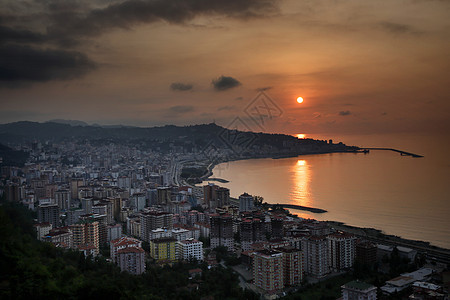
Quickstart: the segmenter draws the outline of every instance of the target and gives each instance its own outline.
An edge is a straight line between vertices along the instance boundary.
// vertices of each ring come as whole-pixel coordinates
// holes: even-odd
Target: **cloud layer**
[[[173,24],[183,24],[199,16],[208,16],[215,15],[233,18],[246,18],[262,16],[276,9],[275,1],[265,0],[230,0],[226,1],[218,0],[154,0],[150,1],[136,0],[114,1],[82,1],[71,0],[62,2],[49,0],[50,1],[32,1],[10,2],[0,14],[0,51],[2,55],[0,67],[0,86],[20,85],[21,83],[40,82],[58,79],[69,79],[79,77],[93,69],[96,64],[82,51],[68,51],[68,49],[81,45],[91,38],[112,30],[118,28],[130,29],[137,25],[164,21]],[[175,83],[170,87],[174,90],[184,91],[192,89],[191,85]],[[48,62],[48,67],[43,68]]]
[[[223,75],[216,79],[214,79],[212,80],[212,84],[215,90],[218,91],[224,91],[241,85],[241,83],[236,79],[232,77],[228,76],[223,76]]]
[[[71,79],[82,75],[95,68],[96,64],[85,55],[81,53],[73,51],[55,50],[47,49],[43,50],[29,46],[15,45],[2,45],[0,48],[0,83],[4,85],[11,86],[18,82],[40,82],[58,79]]]
[[[175,82],[170,85],[170,89],[176,91],[187,91],[192,90],[193,86],[192,84],[188,84],[177,82]]]

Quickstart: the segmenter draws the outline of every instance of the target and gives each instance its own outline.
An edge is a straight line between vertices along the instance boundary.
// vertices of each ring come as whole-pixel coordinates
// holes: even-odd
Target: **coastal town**
[[[194,293],[205,286],[205,272],[225,269],[239,279],[237,283],[242,290],[264,299],[286,298],[291,299],[337,299],[336,295],[345,299],[447,299],[450,285],[450,251],[418,241],[410,241],[387,235],[374,229],[362,229],[335,222],[300,218],[281,206],[267,204],[261,196],[244,193],[236,198],[231,197],[229,188],[220,186],[221,179],[208,180],[215,165],[228,160],[245,159],[248,151],[263,157],[274,157],[301,153],[299,149],[309,153],[325,153],[329,150],[285,143],[286,151],[278,151],[276,155],[267,145],[261,146],[255,144],[229,148],[201,147],[189,141],[182,143],[167,141],[146,148],[135,144],[112,141],[75,138],[58,141],[30,140],[15,143],[2,157],[0,192],[3,207],[7,204],[20,204],[32,213],[35,238],[56,248],[60,251],[79,252],[89,261],[104,261],[137,278],[149,270],[171,268],[180,263],[192,267],[182,274],[189,283],[184,288]],[[336,145],[336,151],[357,151],[325,140],[322,145]],[[15,158],[22,160],[21,164],[8,163]],[[313,212],[325,213],[318,208],[306,208]]]

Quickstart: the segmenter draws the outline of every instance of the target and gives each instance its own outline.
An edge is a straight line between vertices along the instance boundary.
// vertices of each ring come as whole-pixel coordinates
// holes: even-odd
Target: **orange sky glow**
[[[197,8],[195,0],[184,1],[188,11],[159,12],[154,4],[165,1],[64,1],[8,1],[0,3],[2,14],[1,31],[18,33],[0,36],[0,114],[2,123],[24,120],[45,121],[52,119],[82,120],[88,123],[156,126],[168,124],[185,125],[215,122],[226,127],[236,116],[249,123],[245,110],[262,90],[280,110],[279,116],[267,118],[263,128],[253,128],[257,131],[294,133],[314,133],[450,132],[450,2],[430,0],[378,1],[296,1],[292,0],[278,1],[211,1],[211,7]],[[126,10],[126,5],[139,3],[141,14]],[[295,101],[300,95],[305,100],[301,105]]]

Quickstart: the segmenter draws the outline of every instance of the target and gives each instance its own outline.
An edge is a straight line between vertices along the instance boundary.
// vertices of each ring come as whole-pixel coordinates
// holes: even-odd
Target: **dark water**
[[[231,188],[231,195],[237,198],[242,192],[263,196],[267,203],[288,203],[325,209],[328,213],[318,214],[294,210],[290,211],[304,218],[341,221],[351,225],[381,229],[386,233],[400,236],[405,238],[428,241],[435,245],[450,249],[450,161],[448,157],[448,140],[443,137],[416,136],[350,136],[333,140],[360,146],[370,146],[391,147],[410,152],[425,155],[424,159],[401,156],[397,153],[388,151],[373,151],[369,154],[335,154],[309,155],[283,159],[254,159],[220,164],[213,170],[214,176],[226,179],[231,182],[219,184]]]

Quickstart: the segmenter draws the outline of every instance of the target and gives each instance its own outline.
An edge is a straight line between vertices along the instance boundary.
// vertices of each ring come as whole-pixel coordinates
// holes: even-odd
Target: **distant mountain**
[[[83,121],[77,120],[71,120],[57,119],[53,119],[46,122],[47,123],[54,123],[65,124],[73,126],[89,126],[89,124]]]

